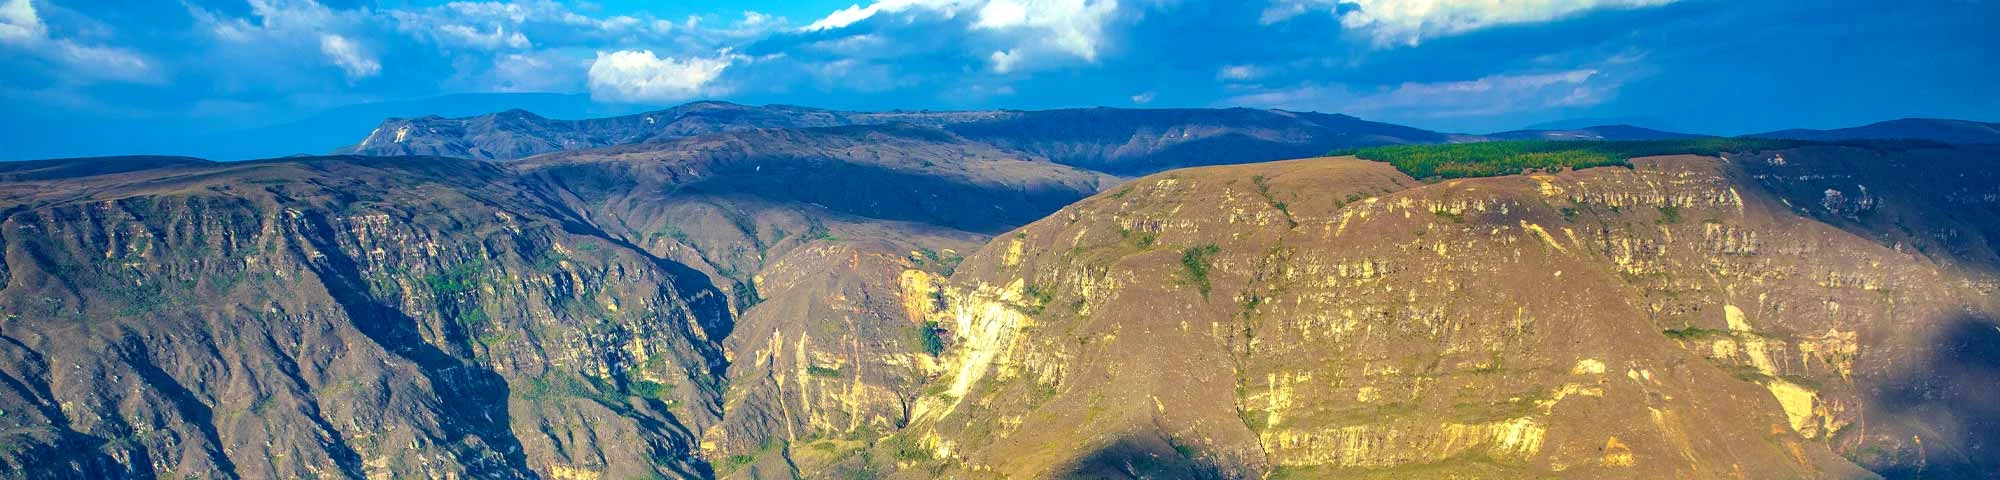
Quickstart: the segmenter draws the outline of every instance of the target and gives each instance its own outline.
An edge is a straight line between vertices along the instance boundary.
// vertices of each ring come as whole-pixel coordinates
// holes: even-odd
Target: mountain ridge
[[[1651,141],[1619,160],[1471,170],[1464,178],[1412,178],[1419,166],[1346,157],[1253,161],[1330,140],[1298,126],[1363,122],[1349,117],[1256,110],[1145,113],[1104,108],[993,120],[988,131],[904,122],[755,128],[717,119],[772,117],[730,105],[693,105],[690,125],[714,130],[495,161],[456,157],[347,155],[222,162],[173,157],[89,158],[0,165],[0,384],[0,471],[31,477],[145,476],[286,477],[470,476],[564,478],[1059,478],[1476,477],[1481,478],[1990,476],[2000,414],[1990,407],[2000,319],[2000,194],[1994,147],[1930,142]],[[1416,137],[1421,131],[1358,123],[1360,142]],[[1266,148],[1233,150],[1175,141],[1182,134]],[[1185,163],[1212,164],[1130,177],[1109,175]],[[488,123],[539,122],[528,112],[503,112]],[[1573,142],[1547,142],[1532,153],[1561,157]],[[1478,145],[1415,146],[1415,151],[1495,150]]]
[[[1499,132],[1484,135],[1484,137],[1503,140],[1607,140],[1611,141],[1626,140],[1652,140],[1697,138],[1710,137],[1705,135],[1680,133],[1653,129],[1626,124],[1609,124],[1570,129],[1528,129]]]
[[[849,112],[785,105],[755,107],[723,102],[696,102],[654,112],[587,120],[549,120],[521,110],[458,118],[425,117],[387,120],[358,144],[335,151],[341,154],[398,155],[419,154],[508,161],[556,151],[653,142],[745,129],[820,127],[904,123],[946,130],[967,138],[1057,162],[1117,174],[1143,173],[1207,162],[1271,160],[1319,154],[1332,149],[1395,143],[1435,143],[1476,138],[1362,120],[1343,115],[1251,109],[1126,109],[1105,107],[1049,110],[921,111]]]
[[[2000,123],[1934,118],[1901,118],[1852,127],[1821,130],[1811,129],[1788,129],[1744,136],[1757,137],[1828,141],[1867,139],[1905,139],[1928,140],[1956,144],[2000,144]]]

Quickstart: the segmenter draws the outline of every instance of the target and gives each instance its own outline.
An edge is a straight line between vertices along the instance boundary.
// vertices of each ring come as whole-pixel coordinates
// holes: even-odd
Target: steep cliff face
[[[13,165],[1,198],[7,213],[3,334],[9,339],[1,417],[11,425],[0,462],[21,476],[134,475],[612,478],[772,473],[787,477],[822,468],[790,444],[839,437],[864,444],[907,423],[915,390],[934,373],[939,337],[912,316],[911,271],[947,272],[990,231],[1010,229],[1096,191],[1109,177],[1011,154],[936,129],[899,125],[725,132],[670,142],[568,152],[509,165],[435,157],[347,157],[218,164],[189,159],[74,160]],[[742,467],[737,457],[782,466],[777,471]]]
[[[1988,265],[1937,258],[1874,237],[1864,225],[1831,226],[1793,198],[1796,188],[1842,168],[1842,154],[1928,160],[1935,172],[1974,172],[1986,167],[1982,153],[1832,149],[1736,158],[1657,157],[1623,168],[1420,183],[1384,164],[1339,158],[1182,170],[1146,177],[1086,200],[995,241],[971,256],[939,293],[946,301],[926,313],[953,333],[940,376],[914,408],[912,426],[877,448],[908,476],[1010,477],[1451,477],[1806,478],[1868,476],[1856,463],[1889,475],[1991,473],[1992,409],[1972,405],[1994,373],[1978,352],[1994,348],[1995,280]],[[1927,192],[1899,188],[1882,205],[1921,205],[1957,198],[1967,217],[1990,223],[1997,206],[1976,182]]]
[[[985,233],[1024,224],[1096,191],[1108,176],[1019,156],[936,129],[901,125],[741,131],[668,142],[550,154],[514,164],[520,171],[556,186],[585,218],[613,236],[704,273],[728,295],[738,316],[726,344],[731,362],[723,428],[709,431],[702,446],[721,474],[756,478],[821,477],[834,470],[863,468],[842,456],[906,425],[920,386],[934,375],[942,338],[912,310],[934,302],[929,285],[954,268],[959,256],[987,240]]]
[[[708,467],[693,454],[700,434],[720,418],[720,348],[693,306],[716,292],[680,290],[667,261],[567,228],[572,222],[494,166],[459,160],[326,158],[139,172],[8,186],[16,195],[4,225],[7,286],[1,293],[0,409],[5,409],[0,465],[23,478],[130,477],[562,477],[705,476]]]
[[[955,262],[955,249],[933,250],[910,241],[879,239],[815,244],[796,249],[766,269],[758,285],[772,297],[745,312],[740,330],[728,341],[733,361],[723,429],[713,431],[705,445],[722,454],[720,472],[742,478],[818,478],[866,470],[868,464],[847,457],[907,425],[924,384],[938,373],[937,355],[945,348],[943,328],[908,313],[931,309],[940,299],[929,294]],[[948,242],[961,248],[973,247],[973,242]]]

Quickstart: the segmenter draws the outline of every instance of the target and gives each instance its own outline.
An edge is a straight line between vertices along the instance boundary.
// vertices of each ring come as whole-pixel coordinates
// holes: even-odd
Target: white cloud
[[[1456,35],[1496,26],[1547,22],[1598,9],[1620,8],[1625,9],[1651,7],[1672,3],[1677,0],[1545,0],[1523,1],[1489,0],[1464,1],[1454,0],[1275,0],[1264,10],[1261,20],[1267,24],[1280,22],[1312,10],[1321,10],[1338,15],[1343,27],[1364,34],[1379,48],[1399,45],[1416,46],[1424,39]]]
[[[991,0],[979,9],[976,26],[983,28],[1006,28],[1020,25],[1026,23],[1029,19],[1029,12],[1027,7],[1012,0]]]
[[[1618,80],[1596,69],[1586,68],[1557,72],[1491,75],[1473,80],[1427,83],[1406,83],[1389,88],[1359,91],[1340,85],[1307,84],[1285,89],[1266,91],[1230,98],[1225,103],[1236,105],[1304,110],[1332,111],[1389,119],[1420,119],[1480,117],[1595,105],[1602,102],[1618,85]]]
[[[1117,0],[990,0],[980,10],[974,28],[1005,31],[1012,30],[1025,33],[1025,38],[1088,61],[1095,61],[1103,41],[1104,26],[1118,7]]]
[[[447,39],[458,44],[491,50],[496,50],[501,48],[526,49],[532,46],[528,38],[518,30],[509,32],[505,26],[495,26],[490,33],[468,25],[445,25],[437,28],[436,32],[440,38]]]
[[[743,17],[739,24],[744,27],[755,28],[765,27],[784,23],[785,19],[781,17],[776,17],[759,12],[747,10],[743,12]]]
[[[1130,99],[1133,103],[1142,105],[1151,103],[1155,98],[1155,92],[1149,91],[1131,96]]]
[[[1284,21],[1305,13],[1310,9],[1322,7],[1331,9],[1331,2],[1324,0],[1273,0],[1260,15],[1260,23],[1268,25]]]
[[[31,41],[42,38],[46,33],[46,28],[34,7],[28,0],[7,0],[5,4],[0,4],[0,42],[14,43]]]
[[[92,78],[137,83],[152,83],[159,80],[152,63],[144,57],[131,51],[119,48],[83,45],[66,40],[57,40],[52,43],[58,59],[71,66],[74,72],[82,73]]]
[[[116,47],[84,44],[71,39],[52,36],[37,10],[30,0],[7,0],[0,4],[0,44],[10,48],[16,48],[65,67],[62,73],[79,80],[105,80],[136,83],[155,83],[161,79],[152,62],[134,51]]]
[[[990,54],[989,58],[992,70],[996,73],[1005,74],[1011,72],[1019,58],[1014,51],[1008,50],[1003,51],[995,51]]]
[[[739,19],[716,16],[666,20],[643,14],[613,15],[590,13],[573,3],[548,0],[448,1],[425,6],[335,7],[327,0],[224,0],[250,3],[246,13],[236,16],[190,3],[185,6],[195,21],[194,31],[212,46],[193,68],[210,72],[217,89],[228,91],[348,90],[358,80],[410,73],[450,72],[447,77],[415,79],[434,82],[443,91],[534,91],[557,92],[600,91],[612,97],[659,97],[659,82],[619,88],[617,62],[626,58],[609,52],[648,51],[668,60],[698,57],[749,43],[773,30],[785,28],[785,18],[745,11]],[[258,68],[212,67],[210,63],[254,65]],[[592,83],[591,66],[598,65],[598,76],[611,79]]]
[[[325,34],[320,37],[320,50],[332,63],[343,71],[349,80],[356,80],[374,76],[380,72],[381,66],[379,62],[364,52],[360,46],[348,38],[333,34]]]
[[[1008,72],[1027,65],[1028,59],[1053,56],[1074,58],[1089,62],[1096,62],[1105,42],[1105,28],[1119,8],[1118,0],[881,0],[866,6],[854,5],[834,12],[804,27],[804,32],[841,29],[880,15],[900,13],[925,14],[924,18],[934,20],[951,20],[966,16],[971,19],[968,26],[970,32],[989,35],[1011,47],[1006,49],[1011,58]],[[919,20],[913,16],[909,21]]]
[[[740,57],[725,52],[716,58],[678,58],[657,56],[650,50],[622,50],[613,52],[600,52],[588,71],[588,87],[593,98],[606,101],[644,103],[673,102],[719,93],[718,89],[711,84]]]
[[[312,31],[321,30],[336,23],[338,13],[313,0],[248,0],[254,17],[260,18],[260,27],[268,30],[285,31]]]
[[[647,23],[643,20],[629,16],[616,16],[596,18],[576,13],[565,6],[552,0],[514,0],[505,2],[495,1],[454,1],[434,8],[392,11],[389,13],[403,23],[427,24],[450,23],[509,24],[516,25],[540,23],[577,27],[595,31],[614,32],[629,31]]]
[[[251,12],[248,18],[228,17],[187,3],[187,8],[196,21],[197,28],[223,43],[214,55],[233,57],[232,61],[250,61],[267,62],[262,69],[268,71],[235,70],[231,72],[250,72],[257,80],[239,80],[246,82],[265,82],[284,77],[289,70],[281,68],[282,62],[308,61],[315,69],[325,66],[335,67],[350,82],[375,76],[381,72],[382,64],[358,38],[372,38],[380,18],[365,10],[333,10],[313,0],[248,0]],[[320,53],[317,57],[298,54],[315,49]],[[312,75],[321,75],[316,69]]]
[[[969,2],[958,0],[881,0],[864,7],[857,4],[852,4],[806,26],[801,30],[808,31],[818,31],[843,28],[872,17],[881,13],[896,13],[915,7],[920,7],[947,12],[955,12]]]
[[[1254,65],[1230,65],[1220,69],[1217,74],[1217,78],[1227,80],[1250,80],[1262,76],[1263,71]]]

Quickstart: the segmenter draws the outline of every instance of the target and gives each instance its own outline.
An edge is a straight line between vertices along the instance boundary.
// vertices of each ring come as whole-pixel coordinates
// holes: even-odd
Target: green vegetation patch
[[[930,356],[935,357],[943,353],[946,344],[940,333],[940,324],[935,321],[926,321],[923,325],[916,327],[916,335],[923,352]]]
[[[1298,223],[1290,211],[1287,203],[1279,200],[1273,192],[1270,184],[1267,178],[1263,175],[1253,175],[1252,181],[1261,197],[1265,200],[1268,205],[1277,210],[1284,216],[1289,228],[1296,228]]]
[[[632,394],[645,398],[664,401],[669,400],[670,388],[667,384],[650,380],[641,379],[631,383],[629,389]]]
[[[964,257],[953,250],[947,249],[942,251],[919,247],[915,259],[921,268],[945,276],[950,276],[963,261]]]
[[[1023,290],[1024,304],[1018,308],[1029,315],[1040,315],[1054,299],[1054,292],[1031,283],[1024,285]]]
[[[475,290],[482,279],[486,266],[483,262],[473,261],[453,265],[439,272],[423,276],[423,282],[434,294],[442,296],[469,292]]]
[[[1135,231],[1121,227],[1118,231],[1118,233],[1122,239],[1128,242],[1134,247],[1140,250],[1145,250],[1150,248],[1156,244],[1158,239],[1157,233],[1142,231]]]
[[[806,371],[811,376],[831,378],[836,378],[841,376],[841,370],[836,368],[830,368],[817,365],[809,365]]]
[[[1710,329],[1693,326],[1687,326],[1682,328],[1665,330],[1661,333],[1673,339],[1685,341],[1728,336],[1729,332],[1722,330]]]
[[[1547,172],[1606,166],[1629,166],[1629,159],[1650,156],[1688,154],[1716,156],[1726,153],[1751,152],[1795,148],[1812,142],[1789,140],[1734,138],[1701,138],[1695,139],[1636,141],[1508,141],[1431,145],[1393,145],[1337,151],[1332,155],[1353,155],[1362,159],[1388,162],[1412,177],[1428,180],[1508,175],[1536,171]]]
[[[1681,220],[1681,212],[1677,206],[1663,206],[1658,208],[1661,218],[1656,222],[1660,224],[1678,224]]]
[[[1194,285],[1205,299],[1211,291],[1211,284],[1209,278],[1209,272],[1212,267],[1212,257],[1219,252],[1219,247],[1213,244],[1205,244],[1187,248],[1183,252],[1182,264],[1184,268],[1188,284]]]
[[[877,443],[891,452],[893,458],[902,462],[920,462],[932,460],[933,456],[930,451],[911,441],[900,436],[891,436]]]

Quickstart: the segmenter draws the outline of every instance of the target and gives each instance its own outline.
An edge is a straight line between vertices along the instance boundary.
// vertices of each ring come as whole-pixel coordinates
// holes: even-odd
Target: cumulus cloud
[[[343,71],[350,80],[356,80],[374,76],[380,72],[381,66],[379,62],[364,52],[362,48],[351,40],[343,36],[331,34],[325,34],[320,37],[320,48],[323,54],[335,65]]]
[[[25,42],[41,38],[45,35],[46,29],[33,5],[27,0],[8,0],[4,3],[0,3],[0,42]]]
[[[934,35],[977,35],[982,42],[996,43],[1008,47],[987,55],[998,73],[1016,71],[1034,59],[1071,58],[1091,62],[1097,62],[1106,42],[1106,29],[1120,7],[1117,0],[881,0],[865,6],[853,5],[833,12],[800,29],[805,32],[819,32],[849,28],[869,20],[901,13],[903,23],[930,23],[942,28],[962,28],[960,31],[932,31]],[[997,56],[1003,53],[1007,58],[1004,68]]]
[[[239,56],[239,61],[260,61],[263,72],[250,72],[259,76],[282,75],[283,62],[308,61],[315,68],[334,67],[350,82],[375,76],[381,72],[382,65],[369,48],[355,38],[370,38],[370,28],[377,24],[369,12],[356,10],[334,10],[312,0],[249,0],[250,18],[230,17],[189,4],[187,8],[201,30],[222,43],[219,55]],[[316,50],[321,54],[316,57],[298,55],[294,52]]]
[[[518,30],[510,32],[505,26],[494,26],[490,33],[468,25],[446,25],[437,29],[437,34],[442,38],[446,38],[459,44],[490,50],[496,50],[501,48],[524,49],[532,46],[527,37]]]
[[[721,93],[713,84],[723,72],[741,57],[725,52],[716,58],[686,58],[660,57],[650,50],[621,50],[612,52],[600,52],[588,71],[588,87],[593,98],[603,101],[638,103],[674,102]]]
[[[1235,105],[1302,110],[1334,111],[1393,120],[1483,117],[1595,105],[1604,101],[1618,86],[1618,80],[1593,67],[1566,71],[1491,75],[1472,80],[1425,83],[1405,83],[1391,87],[1358,90],[1342,85],[1303,84],[1289,88],[1257,92],[1230,98],[1224,102]]]
[[[1156,96],[1155,92],[1147,91],[1131,96],[1130,99],[1133,103],[1142,105],[1151,103]]]
[[[1261,20],[1267,24],[1281,22],[1316,9],[1338,15],[1342,27],[1366,35],[1377,48],[1400,45],[1415,46],[1425,39],[1456,35],[1497,26],[1548,22],[1599,9],[1634,9],[1669,4],[1677,0],[1546,0],[1519,2],[1492,0],[1470,1],[1440,0],[1275,0],[1264,10]]]
[[[406,10],[393,10],[389,13],[400,21],[422,24],[435,24],[447,19],[473,23],[518,25],[536,23],[561,25],[592,30],[618,32],[635,30],[648,23],[642,19],[623,15],[598,18],[580,14],[563,5],[552,0],[515,0],[506,2],[496,1],[456,1],[428,9]]]
[[[1004,50],[1002,51],[994,51],[989,56],[992,70],[996,73],[1005,74],[1011,72],[1020,57],[1012,50]]]
[[[806,31],[819,31],[844,28],[882,13],[896,13],[915,7],[954,12],[959,8],[954,4],[963,3],[949,0],[880,0],[865,7],[855,4],[833,12],[803,28]]]
[[[154,83],[161,80],[152,62],[134,51],[110,46],[85,44],[72,39],[52,36],[46,23],[30,0],[6,0],[0,6],[0,45],[21,50],[39,58],[65,66],[61,73],[74,79],[87,81],[102,80],[136,83]]]
[[[1095,61],[1102,43],[1105,24],[1118,6],[1116,0],[990,0],[980,8],[975,28],[1003,31],[1021,31],[1030,33],[1036,41],[1088,61]]]

